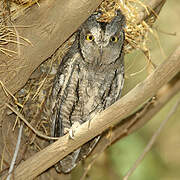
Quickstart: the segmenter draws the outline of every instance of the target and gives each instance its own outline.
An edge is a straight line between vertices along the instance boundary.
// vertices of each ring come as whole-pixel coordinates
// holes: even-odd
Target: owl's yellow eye
[[[87,34],[86,36],[86,40],[91,41],[95,40],[94,39],[94,36],[91,34]]]
[[[112,36],[111,39],[112,42],[117,42],[118,41],[118,37],[116,36]]]

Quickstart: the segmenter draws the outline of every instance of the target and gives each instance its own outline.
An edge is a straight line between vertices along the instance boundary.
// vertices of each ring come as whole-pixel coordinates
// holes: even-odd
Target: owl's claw
[[[74,131],[75,130],[71,129],[69,131],[69,138],[73,140],[74,140]]]
[[[77,122],[73,123],[73,124],[69,131],[69,138],[74,140],[74,135],[77,128],[79,127],[80,123],[78,122]]]

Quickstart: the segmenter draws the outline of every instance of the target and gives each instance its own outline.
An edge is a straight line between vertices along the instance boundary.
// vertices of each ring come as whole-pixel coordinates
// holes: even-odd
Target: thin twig
[[[56,140],[59,138],[51,137],[47,136],[42,134],[31,126],[31,125],[21,114],[8,104],[6,102],[5,105],[15,113],[28,127],[38,136],[45,139],[52,140]]]
[[[18,137],[18,139],[16,145],[15,151],[12,159],[8,173],[8,176],[6,180],[10,180],[14,167],[18,153],[21,141],[22,134],[23,124],[20,126]]]
[[[177,32],[167,32],[163,30],[160,28],[158,27],[160,26],[157,26],[153,27],[156,31],[166,35],[173,36],[177,36]]]
[[[19,103],[18,102],[17,98],[13,95],[9,89],[4,85],[2,81],[0,81],[0,84],[6,96],[9,97],[9,96],[12,97],[15,103],[16,104],[22,108],[24,107]]]
[[[0,170],[0,174],[2,170],[3,169],[4,157],[5,150],[6,146],[6,144],[4,144],[4,145],[1,157]]]
[[[163,128],[167,122],[175,112],[177,109],[180,103],[180,98],[172,108],[165,119],[162,121],[159,127],[154,134],[145,148],[143,152],[140,156],[136,161],[132,167],[127,173],[124,177],[123,180],[128,180],[128,179],[136,169],[138,166],[142,161],[147,153],[149,152],[153,145]]]

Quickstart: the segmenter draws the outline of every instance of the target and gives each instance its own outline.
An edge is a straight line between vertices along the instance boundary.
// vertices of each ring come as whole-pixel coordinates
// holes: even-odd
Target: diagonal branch
[[[137,107],[140,106],[150,98],[154,96],[160,88],[168,82],[179,72],[180,68],[180,45],[168,59],[161,64],[148,78],[138,85],[126,95],[114,104],[91,120],[90,125],[88,121],[82,125],[76,130],[74,139],[73,140],[69,138],[69,134],[64,136],[55,142],[22,163],[15,169],[14,174],[15,179],[20,179],[18,180],[29,178],[27,179],[32,179],[50,167],[71,152],[76,149],[83,144],[104,131],[111,127],[120,122],[128,116],[132,114]]]
[[[115,126],[112,130],[110,138],[107,138],[107,134],[104,134],[104,135],[101,139],[100,143],[99,143],[91,154],[90,157],[95,155],[99,153],[101,149],[105,149],[110,145],[116,141],[119,140],[124,137],[127,136],[143,126],[146,123],[155,115],[156,115],[163,106],[174,96],[178,93],[180,92],[180,73],[177,74],[169,83],[165,85],[157,92],[155,97],[156,97],[155,103],[154,104],[152,100],[146,104],[140,109],[131,115],[126,118],[121,122]]]
[[[101,152],[102,152],[109,146],[113,143],[127,136],[143,126],[145,123],[152,119],[152,117],[158,113],[160,109],[164,107],[165,104],[169,102],[170,99],[178,93],[180,92],[180,73],[178,73],[170,82],[162,87],[157,93],[155,97],[156,101],[153,101],[153,99],[144,105],[143,108],[139,109],[138,111],[134,113],[130,116],[126,118],[109,131],[103,134],[103,136],[93,151],[87,159],[87,164],[85,167],[85,171],[81,179],[83,179],[90,169],[92,165],[95,161]]]

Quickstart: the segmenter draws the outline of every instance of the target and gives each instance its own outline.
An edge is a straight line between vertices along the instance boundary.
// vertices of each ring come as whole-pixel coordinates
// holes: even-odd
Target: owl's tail
[[[77,163],[82,160],[89,155],[92,150],[93,150],[100,138],[100,135],[96,137],[89,141],[85,144],[73,152],[68,155],[58,162],[55,166],[56,171],[58,172],[67,173],[71,172],[72,169],[76,167]]]

